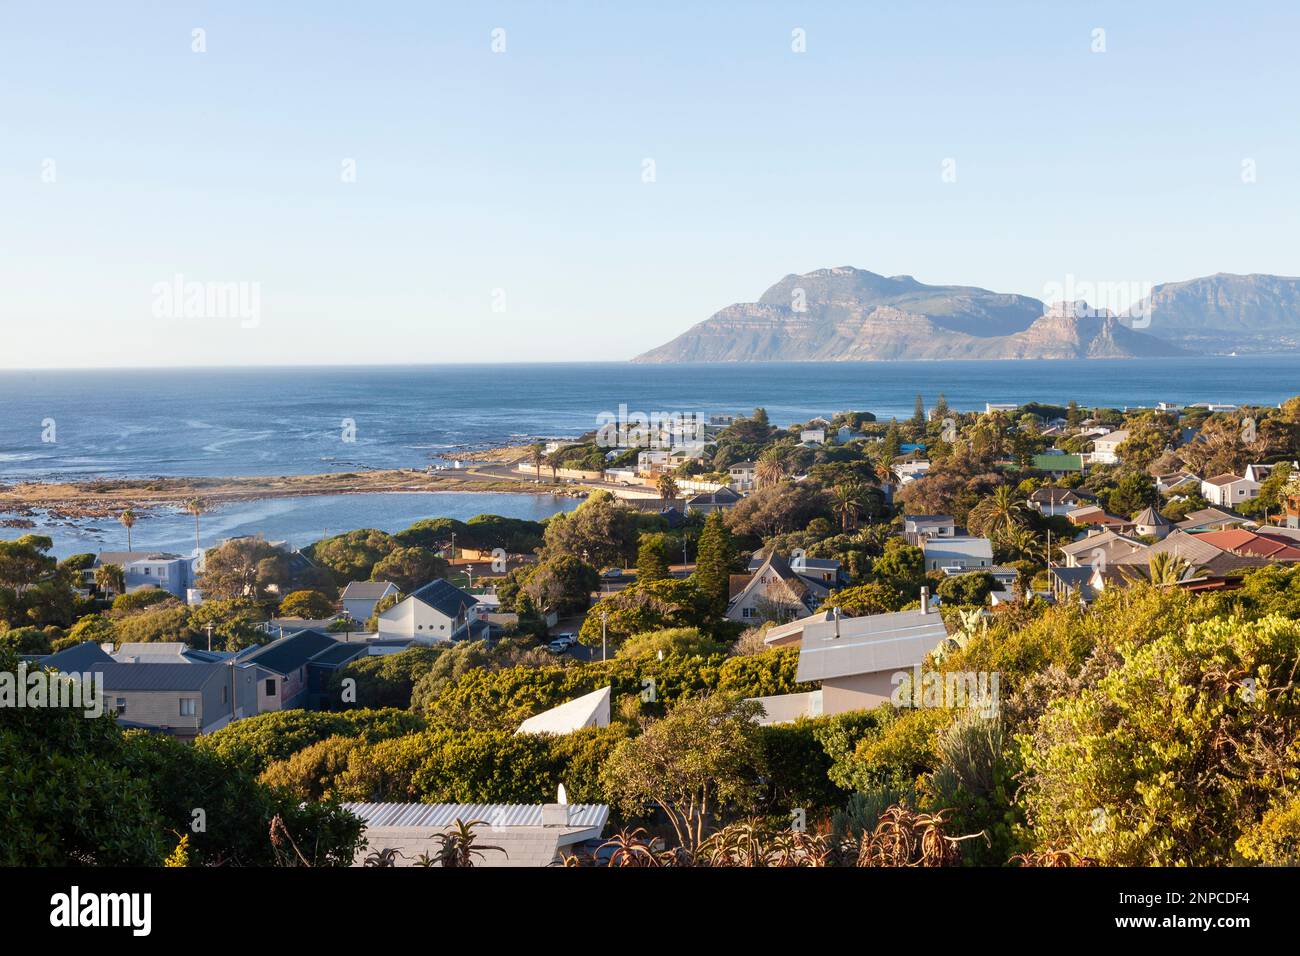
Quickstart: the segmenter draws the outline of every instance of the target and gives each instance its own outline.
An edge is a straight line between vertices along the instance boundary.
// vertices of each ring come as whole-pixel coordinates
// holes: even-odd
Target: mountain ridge
[[[804,361],[859,361],[1054,358],[1152,358],[1193,354],[1207,350],[1237,348],[1283,350],[1300,347],[1300,279],[1264,275],[1242,276],[1223,274],[1156,286],[1130,315],[1094,310],[1085,303],[1056,303],[1050,308],[1038,299],[1014,293],[1000,293],[974,286],[928,285],[909,275],[886,276],[845,265],[782,277],[753,302],[728,305],[671,340],[632,359],[638,363]]]

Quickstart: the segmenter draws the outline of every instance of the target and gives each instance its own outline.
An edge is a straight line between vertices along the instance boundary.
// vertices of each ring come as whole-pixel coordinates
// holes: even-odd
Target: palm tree
[[[864,504],[864,492],[862,486],[856,483],[834,485],[833,492],[833,511],[841,520],[843,530],[847,531],[857,526],[857,521]]]
[[[674,477],[668,474],[661,474],[656,481],[656,487],[660,495],[664,507],[666,508],[669,500],[677,498],[680,492],[679,487]]]
[[[196,498],[188,501],[185,507],[186,511],[194,517],[195,523],[195,532],[196,554],[200,549],[200,537],[199,518],[201,514],[205,512],[206,508],[204,502],[200,499]]]
[[[981,500],[970,512],[968,523],[972,530],[985,534],[1007,533],[1015,531],[1022,522],[1025,505],[1014,488],[1008,485],[999,485],[991,495]]]
[[[131,509],[128,508],[119,515],[119,521],[126,529],[128,540],[128,552],[132,551],[132,543],[131,530],[136,522],[136,517]]]
[[[760,488],[775,486],[785,478],[785,467],[781,454],[774,448],[769,448],[760,455],[756,462],[755,481],[756,486]]]
[[[124,572],[121,566],[113,564],[102,564],[93,571],[93,577],[96,584],[102,591],[111,591],[117,594],[124,593]]]
[[[1160,586],[1172,586],[1193,575],[1193,568],[1187,560],[1175,554],[1168,552],[1158,552],[1150,556],[1148,564],[1151,583]]]
[[[541,443],[533,443],[529,448],[530,458],[536,469],[536,478],[540,483],[540,469],[545,457],[545,446]]]
[[[1003,529],[996,535],[999,546],[1019,559],[1034,559],[1039,549],[1039,541],[1037,535],[1031,528],[1014,526],[1008,529]]]

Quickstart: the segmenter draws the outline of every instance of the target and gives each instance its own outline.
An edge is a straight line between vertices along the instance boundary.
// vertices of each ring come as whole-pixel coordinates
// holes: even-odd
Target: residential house
[[[609,806],[601,804],[435,804],[413,803],[344,803],[343,808],[363,820],[365,845],[355,855],[354,866],[363,866],[368,856],[390,851],[395,866],[421,865],[421,859],[436,859],[444,836],[453,830],[458,822],[481,821],[479,843],[486,847],[474,861],[475,867],[544,867],[562,864],[565,856],[597,848],[609,817]]]
[[[730,487],[742,492],[752,490],[755,485],[757,465],[755,461],[744,461],[732,465],[727,469],[730,476]]]
[[[1175,528],[1169,535],[1142,553],[1134,553],[1118,557],[1107,566],[1136,566],[1141,570],[1149,566],[1150,559],[1157,554],[1167,553],[1186,562],[1194,572],[1219,575],[1242,571],[1271,563],[1268,558],[1255,554],[1236,554],[1217,544],[1206,534],[1191,534]]]
[[[191,740],[200,734],[212,732],[235,720],[258,713],[256,669],[232,661],[216,663],[185,662],[181,663],[125,662],[94,663],[89,670],[102,677],[105,704],[122,726],[166,732],[182,740]]]
[[[1207,508],[1188,513],[1176,526],[1181,530],[1189,532],[1220,530],[1237,527],[1255,527],[1258,523],[1237,513],[1224,511],[1218,508]]]
[[[1020,406],[1016,403],[1000,403],[986,402],[985,414],[999,413],[1008,414],[1014,413]]]
[[[750,575],[732,575],[731,580],[731,596],[726,614],[729,620],[755,624],[771,620],[777,621],[806,617],[829,595],[830,587],[814,577],[805,577],[795,571],[784,557],[774,552],[765,558],[757,569]]]
[[[1052,566],[1048,568],[1049,587],[1053,598],[1057,601],[1075,600],[1090,601],[1096,597],[1097,592],[1092,583],[1092,579],[1097,570],[1090,565],[1068,567]]]
[[[842,583],[840,561],[832,559],[813,559],[798,553],[789,560],[792,569],[797,575],[815,584],[834,589]],[[767,558],[761,549],[752,555],[747,570],[752,574],[760,569]]]
[[[931,537],[953,538],[956,534],[956,527],[954,518],[949,515],[905,515],[903,533],[909,544],[919,547],[921,540]]]
[[[425,644],[445,643],[469,637],[478,622],[477,598],[442,579],[437,579],[417,590],[403,600],[379,615],[378,632],[381,637],[408,637]]]
[[[984,567],[946,567],[941,569],[946,577],[957,577],[968,574],[987,573],[993,578],[997,585],[997,590],[1008,591],[1014,588],[1015,584],[1019,577],[1019,570],[1013,567],[998,565],[991,565]]]
[[[1119,429],[1095,438],[1093,442],[1093,451],[1090,458],[1092,463],[1112,465],[1120,462],[1117,450],[1129,437],[1129,431],[1125,429]]]
[[[818,446],[824,444],[826,439],[825,428],[812,428],[802,429],[800,433],[800,444],[808,446]]]
[[[1061,516],[1085,504],[1085,499],[1075,490],[1050,486],[1037,489],[1030,495],[1027,503],[1029,508],[1037,511],[1046,516]]]
[[[1076,567],[1112,564],[1121,558],[1137,554],[1144,555],[1150,548],[1143,543],[1112,530],[1093,531],[1082,538],[1061,546],[1060,550],[1065,558],[1066,567]]]
[[[1093,526],[1105,528],[1121,532],[1126,532],[1132,529],[1133,523],[1130,519],[1110,514],[1097,505],[1085,505],[1068,511],[1065,515],[1072,524],[1082,527]]]
[[[692,510],[707,514],[716,511],[725,511],[744,499],[742,495],[730,487],[724,486],[714,491],[699,493],[687,499],[685,503],[687,511]]]
[[[872,708],[891,700],[897,684],[923,663],[927,655],[950,637],[940,613],[929,604],[928,593],[923,590],[920,609],[843,619],[835,615],[821,615],[801,621],[796,638],[801,651],[795,679],[802,683],[820,683],[820,690],[809,693],[756,698],[766,713],[761,723],[776,723],[808,716],[831,715]]]
[[[922,459],[915,459],[896,463],[891,466],[894,473],[898,479],[900,486],[904,486],[915,480],[925,476],[930,467],[930,461]]]
[[[1230,508],[1259,495],[1260,482],[1241,476],[1226,473],[1201,481],[1201,494],[1211,505]]]
[[[1133,518],[1133,532],[1139,537],[1151,537],[1162,539],[1168,536],[1175,528],[1175,524],[1153,508],[1149,506]]]
[[[987,569],[993,565],[993,555],[992,544],[988,538],[971,536],[954,536],[952,537],[929,537],[922,539],[920,546],[923,551],[926,570],[964,569]]]
[[[93,665],[110,663],[115,660],[104,648],[92,641],[85,641],[38,659],[40,666],[54,669],[62,673],[70,674],[88,672]]]
[[[640,450],[637,460],[637,473],[641,476],[650,476],[664,473],[669,470],[669,463],[670,451],[661,449]]]
[[[398,594],[399,590],[394,584],[384,581],[351,581],[344,589],[341,596],[343,609],[353,620],[364,623],[373,614],[375,605],[384,598]]]
[[[612,688],[608,685],[593,692],[574,699],[526,719],[517,730],[516,734],[543,734],[564,735],[590,727],[605,727],[609,726]]]
[[[257,667],[257,712],[319,706],[320,671],[332,671],[349,661],[367,653],[365,644],[340,642],[320,631],[305,630],[263,645],[246,648],[235,656],[238,663]],[[312,677],[313,661],[317,670],[314,693]]]
[[[1166,496],[1172,496],[1176,494],[1184,495],[1195,492],[1199,494],[1200,486],[1200,479],[1187,472],[1178,472],[1169,475],[1157,476],[1155,480],[1157,491]]]
[[[88,581],[93,581],[93,569],[106,565],[117,565],[123,569],[127,593],[146,588],[157,588],[168,592],[183,602],[187,601],[189,589],[195,586],[197,574],[195,557],[187,557],[168,552],[101,552],[84,575]]]

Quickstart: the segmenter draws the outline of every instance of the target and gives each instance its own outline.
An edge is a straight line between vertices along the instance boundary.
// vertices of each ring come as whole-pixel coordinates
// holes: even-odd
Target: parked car
[[[576,636],[572,633],[562,633],[553,638],[547,645],[550,650],[555,653],[562,653],[578,643]]]

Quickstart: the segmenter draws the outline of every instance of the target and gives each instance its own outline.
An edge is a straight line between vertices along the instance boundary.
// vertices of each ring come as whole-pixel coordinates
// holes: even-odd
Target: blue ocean
[[[0,481],[83,479],[97,477],[282,475],[427,465],[454,450],[578,434],[594,428],[602,411],[741,414],[763,405],[777,425],[848,409],[871,411],[882,418],[910,416],[918,392],[929,406],[941,394],[957,410],[982,409],[986,402],[1042,402],[1116,406],[1151,405],[1158,401],[1275,404],[1300,391],[1300,355],[1135,360],[645,365],[617,363],[133,370],[0,371]],[[400,528],[432,512],[464,517],[484,511],[539,517],[573,505],[572,499],[502,494],[341,496],[232,505],[205,519],[231,533],[258,530],[270,537],[313,540],[321,530],[369,526]],[[182,547],[185,516],[176,515],[176,533],[159,534],[149,547]],[[74,543],[66,529],[55,529],[60,551],[95,550],[95,536]],[[110,528],[97,538],[107,549],[124,545]]]

